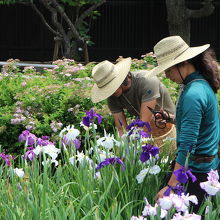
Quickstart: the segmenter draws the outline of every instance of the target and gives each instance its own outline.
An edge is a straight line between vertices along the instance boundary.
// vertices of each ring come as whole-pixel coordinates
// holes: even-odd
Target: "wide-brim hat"
[[[194,47],[189,47],[189,45],[179,36],[171,36],[166,38],[165,38],[158,42],[154,47],[154,53],[156,57],[158,66],[151,70],[150,73],[151,76],[154,76],[177,64],[190,59],[198,55],[203,52],[211,46],[208,44],[200,46]]]
[[[112,63],[106,60],[98,64],[93,68],[92,72],[92,76],[96,84],[93,87],[91,91],[91,98],[93,103],[96,103],[108,98],[109,97],[117,90],[125,79],[130,70],[131,64],[131,58],[129,57],[130,58],[125,58],[116,64],[115,65]]]

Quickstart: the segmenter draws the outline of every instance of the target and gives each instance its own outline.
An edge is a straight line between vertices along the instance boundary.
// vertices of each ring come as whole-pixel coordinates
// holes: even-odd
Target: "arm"
[[[126,118],[124,114],[124,112],[120,112],[118,113],[114,113],[113,115],[116,127],[119,133],[119,136],[122,136],[127,127],[127,123]]]
[[[176,161],[180,164],[184,166],[187,153],[190,149],[190,147],[195,146],[197,146],[196,145],[200,130],[203,109],[202,98],[199,98],[200,94],[196,94],[194,91],[194,94],[190,93],[186,96],[185,96],[183,101],[180,107],[182,110],[181,119],[178,119],[178,127],[179,125],[181,131],[178,136],[178,149]],[[191,153],[194,153],[195,148],[193,148]]]
[[[172,173],[171,177],[168,182],[168,185],[171,186],[176,186],[178,182],[176,179],[176,176]],[[164,193],[168,188],[168,186],[166,186],[160,190],[157,194],[156,196],[156,200],[163,197]],[[181,168],[181,165],[180,164],[176,162],[175,165],[175,166],[173,171]]]
[[[140,119],[145,122],[149,122],[149,124],[152,119],[153,115],[148,108],[148,107],[152,107],[150,108],[154,109],[156,104],[156,99],[148,102],[144,102],[141,104],[140,113]],[[148,129],[146,128],[143,129],[145,130],[143,131],[148,132]]]
[[[148,108],[148,107],[152,107],[150,108],[154,109],[156,104],[156,99],[152,100],[148,102],[144,102],[141,104],[140,113],[140,119],[145,122],[150,122],[152,119],[152,114]]]

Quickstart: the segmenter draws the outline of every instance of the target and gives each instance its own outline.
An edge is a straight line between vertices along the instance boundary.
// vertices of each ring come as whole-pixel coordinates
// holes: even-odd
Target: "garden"
[[[0,171],[2,175],[0,189],[1,194],[0,207],[0,219],[7,219],[107,219],[129,219],[133,220],[156,219],[200,219],[203,212],[205,219],[220,219],[220,186],[218,174],[214,171],[210,172],[206,182],[202,182],[201,186],[209,195],[200,208],[199,213],[194,213],[190,206],[191,202],[197,204],[197,198],[193,195],[184,195],[184,189],[188,178],[193,178],[186,164],[176,176],[182,184],[177,190],[178,194],[173,194],[167,191],[165,197],[156,201],[155,196],[159,190],[170,171],[170,165],[175,154],[171,147],[174,140],[170,138],[164,139],[162,146],[158,146],[152,136],[142,130],[145,125],[150,133],[151,128],[149,124],[131,117],[128,129],[123,136],[119,137],[114,127],[114,123],[105,101],[97,104],[92,103],[90,97],[90,90],[93,84],[91,73],[95,63],[81,64],[69,59],[58,60],[53,62],[55,67],[41,70],[37,70],[31,66],[20,68],[16,66],[17,60],[10,59],[2,68],[0,76]],[[132,71],[137,71],[154,67],[155,59],[152,53],[148,53],[140,58],[132,60]],[[159,78],[169,90],[173,101],[176,101],[178,94],[178,85],[166,79],[162,73]],[[218,99],[220,104],[220,92],[218,92]]]

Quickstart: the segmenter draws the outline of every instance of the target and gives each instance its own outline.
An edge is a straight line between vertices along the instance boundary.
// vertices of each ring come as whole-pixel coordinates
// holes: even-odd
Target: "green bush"
[[[104,121],[98,131],[106,130],[113,133],[114,127],[114,123],[105,101],[95,104],[90,100],[90,90],[93,85],[91,74],[94,63],[91,63],[86,66],[76,63],[72,60],[65,59],[55,61],[56,68],[52,69],[45,69],[41,72],[37,72],[33,67],[26,67],[22,70],[15,66],[16,60],[9,60],[7,65],[4,66],[0,75],[0,144],[7,152],[20,152],[20,148],[17,142],[19,134],[24,130],[28,129],[39,136],[44,135],[48,135],[55,139],[60,130],[67,125],[73,124],[79,127],[80,122],[86,111],[92,108],[99,113],[104,116]],[[149,69],[156,65],[154,56],[151,53],[143,56],[143,59],[132,59],[132,70],[146,69],[146,62]],[[179,89],[178,85],[167,79],[161,74],[159,78],[169,90],[174,103],[178,95]],[[220,90],[218,93],[218,100],[220,100]],[[119,60],[123,57],[119,57]]]

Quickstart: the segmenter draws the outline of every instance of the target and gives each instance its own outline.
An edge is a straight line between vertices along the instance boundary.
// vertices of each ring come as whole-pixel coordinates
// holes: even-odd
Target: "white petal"
[[[142,183],[147,173],[149,172],[149,168],[145,169],[144,169],[140,171],[140,172],[136,177],[136,179],[139,184]]]
[[[160,173],[161,169],[158,165],[154,165],[153,167],[150,167],[149,172],[150,174],[154,174],[155,175],[159,173]]]
[[[15,168],[14,171],[17,176],[21,178],[22,176],[23,178],[24,174],[23,168]]]

